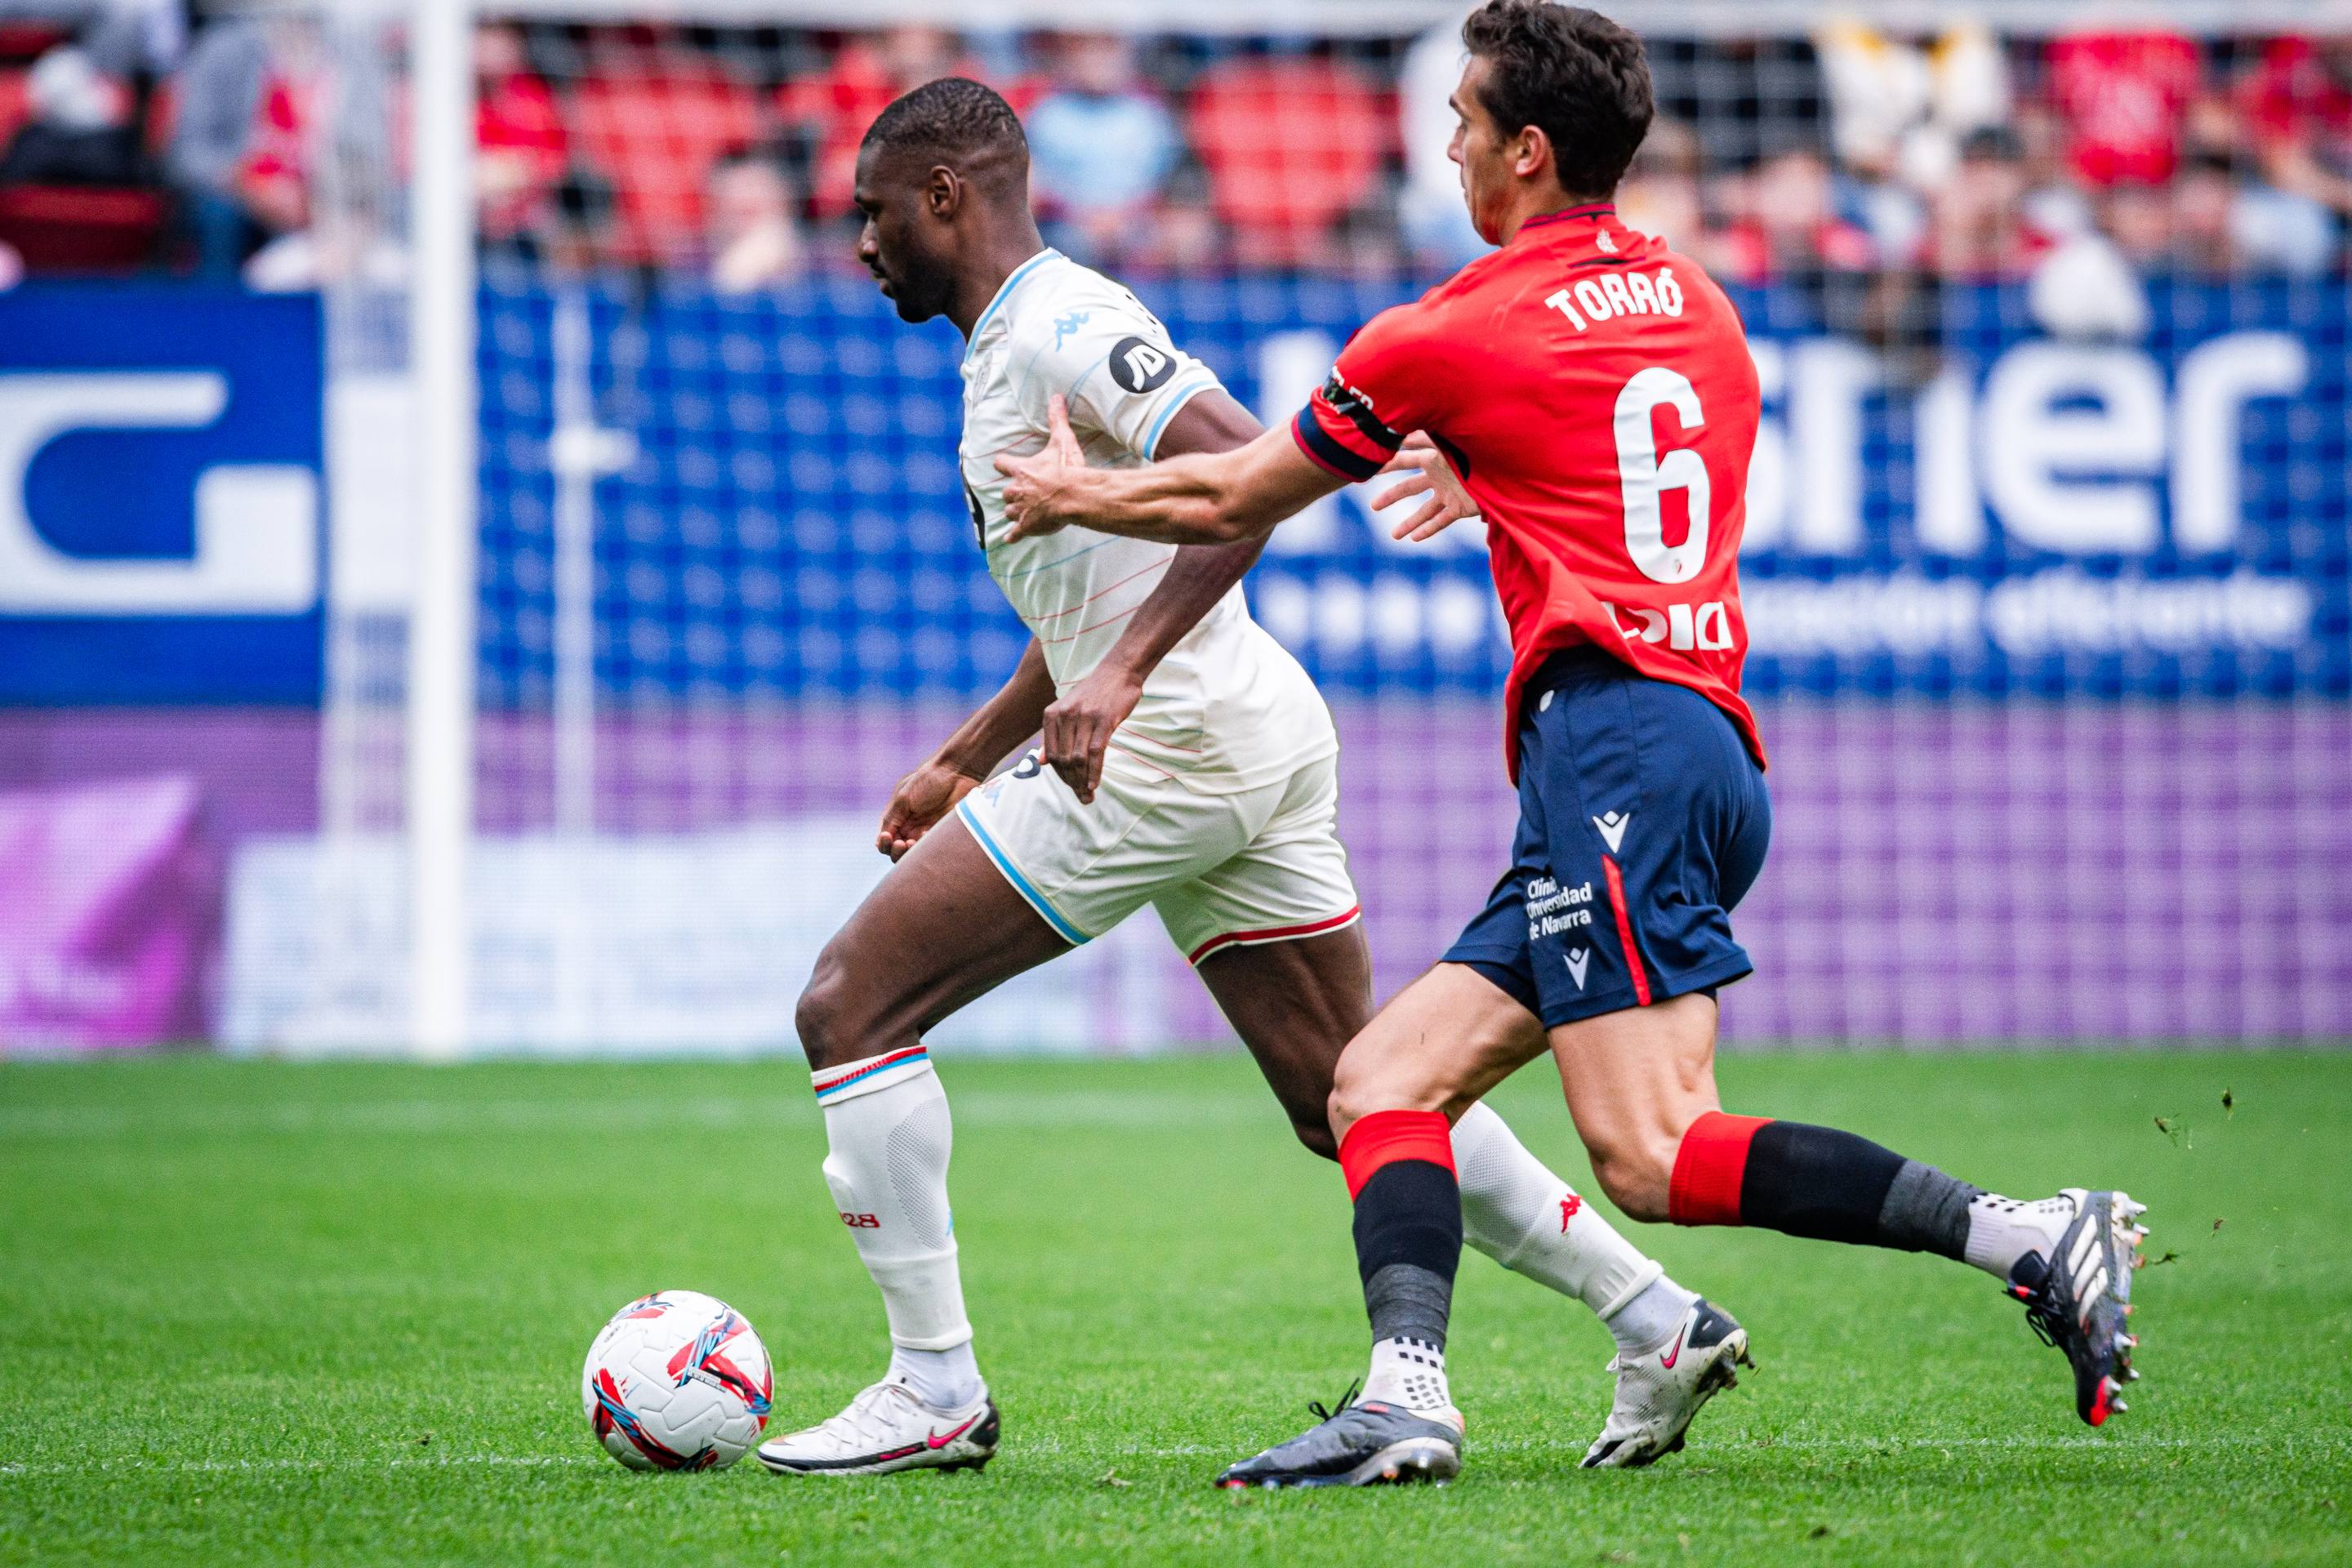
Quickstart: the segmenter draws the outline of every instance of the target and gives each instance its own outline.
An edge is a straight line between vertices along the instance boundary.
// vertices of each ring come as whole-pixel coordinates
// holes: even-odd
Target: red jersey
[[[1547,656],[1568,646],[1596,645],[1649,677],[1695,689],[1727,712],[1760,763],[1764,748],[1738,687],[1748,642],[1737,574],[1748,474],[1761,410],[1758,377],[1736,310],[1699,267],[1659,240],[1623,226],[1610,205],[1591,205],[1530,220],[1505,247],[1474,261],[1419,300],[1379,314],[1348,343],[1329,380],[1293,421],[1293,435],[1311,459],[1351,480],[1370,477],[1413,430],[1426,431],[1450,456],[1486,519],[1492,571],[1511,632],[1514,658],[1507,690],[1506,751],[1516,780],[1517,721],[1525,685]]]

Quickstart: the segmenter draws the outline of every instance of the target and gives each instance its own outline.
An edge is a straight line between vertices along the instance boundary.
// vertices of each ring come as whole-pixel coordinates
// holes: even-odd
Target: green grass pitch
[[[2152,1204],[2154,1267],[2138,1277],[2145,1380],[2105,1433],[2074,1421],[2064,1367],[1982,1277],[1950,1263],[1738,1233],[1635,1228],[1680,1279],[1724,1301],[1751,1328],[1760,1368],[1706,1410],[1685,1453],[1643,1473],[1582,1474],[1574,1466],[1605,1410],[1607,1337],[1580,1309],[1465,1255],[1451,1364],[1470,1434],[1465,1477],[1450,1489],[1226,1496],[1207,1484],[1224,1460],[1293,1433],[1362,1365],[1363,1331],[1338,1172],[1297,1150],[1244,1059],[943,1063],[957,1117],[958,1226],[982,1363],[1006,1412],[1006,1447],[985,1474],[845,1482],[779,1479],[750,1464],[699,1477],[626,1473],[593,1447],[575,1393],[591,1333],[625,1300],[658,1286],[717,1292],[747,1312],[777,1358],[779,1422],[826,1415],[882,1365],[881,1312],[820,1182],[820,1121],[793,1065],[289,1066],[188,1058],[100,1066],[0,1068],[0,1562],[1343,1563],[2352,1562],[2352,1056],[1736,1057],[1722,1070],[1731,1105],[1848,1126],[2017,1194],[2083,1179],[2123,1184]],[[1588,1185],[1556,1088],[1538,1068],[1497,1097],[1532,1147]]]

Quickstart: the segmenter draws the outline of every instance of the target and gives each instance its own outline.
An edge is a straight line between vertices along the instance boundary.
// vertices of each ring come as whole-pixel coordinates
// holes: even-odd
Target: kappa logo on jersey
[[[1622,843],[1626,828],[1630,822],[1630,814],[1612,810],[1602,816],[1595,816],[1591,820],[1612,853],[1621,852]]]
[[[1171,353],[1136,335],[1121,339],[1108,357],[1111,374],[1118,385],[1129,393],[1139,394],[1152,391],[1165,383],[1174,372],[1176,362]]]
[[[1066,339],[1091,319],[1091,311],[1071,311],[1055,321],[1055,348],[1058,351],[1062,346]]]
[[[1591,957],[1591,950],[1584,948],[1578,948],[1570,951],[1565,956],[1565,961],[1572,979],[1580,992],[1585,989]]]

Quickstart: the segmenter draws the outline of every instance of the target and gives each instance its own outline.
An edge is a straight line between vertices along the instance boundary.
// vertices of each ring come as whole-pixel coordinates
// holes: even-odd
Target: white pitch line
[[[552,1130],[595,1135],[682,1127],[778,1131],[816,1125],[813,1101],[759,1097],[650,1100],[622,1096],[610,1100],[423,1100],[268,1103],[193,1107],[0,1107],[0,1145],[11,1141],[98,1139],[164,1134],[238,1135],[336,1133],[402,1135]],[[1033,1093],[982,1089],[950,1097],[958,1123],[971,1125],[1122,1128],[1221,1126],[1262,1120],[1271,1136],[1283,1129],[1271,1097],[1087,1090]]]
[[[0,1465],[0,1478],[25,1476],[100,1475],[110,1477],[158,1474],[305,1472],[396,1468],[540,1468],[589,1466],[611,1462],[591,1455],[450,1455],[431,1457],[397,1455],[308,1458],[106,1460],[74,1465],[58,1462]]]

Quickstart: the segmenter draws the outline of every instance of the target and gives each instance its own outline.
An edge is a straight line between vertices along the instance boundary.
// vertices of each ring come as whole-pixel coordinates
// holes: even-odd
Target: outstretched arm
[[[1026,458],[1002,455],[995,461],[1009,480],[1003,495],[1013,539],[1036,537],[1075,523],[1102,531],[1165,542],[1213,544],[1263,538],[1276,523],[1347,482],[1304,456],[1285,428],[1265,429],[1244,446],[1227,451],[1193,453],[1132,469],[1110,470],[1086,468],[1058,395],[1052,406],[1052,437],[1045,450]]]
[[[1051,403],[1052,437],[1045,449],[1029,458],[998,457],[997,467],[1009,477],[1003,494],[1013,539],[1035,537],[1077,523],[1102,531],[1179,544],[1261,541],[1277,523],[1349,482],[1308,458],[1283,427],[1263,429],[1247,444],[1232,448],[1192,450],[1163,441],[1162,451],[1190,451],[1137,469],[1108,470],[1087,468],[1058,395]],[[1424,436],[1414,434],[1381,471],[1410,475],[1374,500],[1376,510],[1417,495],[1429,499],[1392,531],[1396,539],[1423,542],[1460,520],[1478,515],[1476,505],[1438,448]]]

